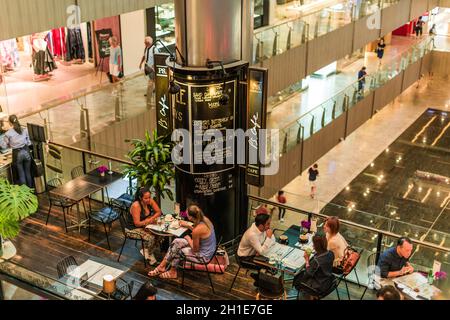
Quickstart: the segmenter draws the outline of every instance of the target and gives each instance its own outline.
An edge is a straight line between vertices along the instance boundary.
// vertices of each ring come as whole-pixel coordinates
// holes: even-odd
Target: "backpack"
[[[358,262],[360,258],[360,253],[358,252],[354,249],[350,247],[347,247],[344,252],[344,254],[343,258],[339,267],[345,275],[349,274],[356,265]]]

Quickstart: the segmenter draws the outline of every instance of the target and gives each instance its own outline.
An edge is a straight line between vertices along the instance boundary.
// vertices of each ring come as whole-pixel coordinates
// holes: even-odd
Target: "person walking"
[[[376,54],[377,52],[377,57],[379,60],[379,65],[380,67],[382,63],[382,59],[384,55],[386,45],[384,39],[385,38],[381,38],[377,45]]]
[[[316,185],[317,178],[319,175],[318,164],[315,164],[314,166],[309,169],[309,182],[311,189],[310,197],[313,199],[314,199],[317,191],[317,183]]]
[[[147,96],[150,103],[152,101],[153,93],[155,89],[155,81],[156,77],[154,63],[154,53],[159,51],[154,44],[152,37],[146,37],[144,41],[145,47],[144,53],[139,66],[140,70],[144,64],[144,70],[145,74],[148,78],[148,84],[147,93],[144,95]]]
[[[114,36],[109,39],[110,47],[110,49],[109,72],[111,76],[112,83],[116,83],[119,82],[120,78],[123,73],[123,64],[122,51],[119,45],[117,37]],[[113,92],[113,96],[114,95],[118,92],[114,88]]]
[[[422,20],[422,16],[421,15],[418,19],[418,21],[416,22],[414,30],[415,30],[416,36],[417,37],[422,36],[423,32],[423,25],[426,23]]]
[[[279,191],[276,199],[278,203],[282,204],[286,204],[287,202],[287,200],[285,196],[285,192],[283,191]],[[285,220],[284,219],[286,213],[286,209],[279,207],[279,221],[282,223],[284,223]]]
[[[367,71],[367,69],[364,65],[361,70],[358,73],[358,94],[363,96],[365,87],[367,74],[366,69]]]

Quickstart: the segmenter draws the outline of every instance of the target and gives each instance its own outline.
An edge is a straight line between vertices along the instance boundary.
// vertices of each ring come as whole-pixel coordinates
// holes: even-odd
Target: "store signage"
[[[156,99],[157,123],[157,131],[159,136],[170,136],[172,133],[172,110],[170,107],[170,96],[168,91],[169,85],[169,69],[166,63],[166,61],[169,55],[164,53],[154,53],[155,71],[156,76],[155,83]]]
[[[113,35],[112,29],[102,29],[96,31],[97,40],[99,51],[99,55],[101,59],[102,59],[106,58],[110,56],[110,45],[109,40]]]
[[[250,185],[260,187],[264,187],[264,177],[261,173],[262,170],[260,154],[266,152],[266,148],[262,148],[261,143],[260,129],[266,129],[267,99],[267,84],[268,70],[263,68],[255,68],[249,68],[248,87],[247,129],[248,133],[247,158],[246,183]],[[257,163],[249,163],[250,154],[257,155]]]

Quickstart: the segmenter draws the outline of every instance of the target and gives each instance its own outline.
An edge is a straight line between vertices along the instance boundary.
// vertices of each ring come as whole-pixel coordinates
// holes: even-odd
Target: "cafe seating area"
[[[264,299],[261,293],[253,284],[253,280],[248,273],[242,270],[237,274],[240,267],[235,259],[232,243],[224,244],[217,248],[220,251],[226,248],[226,257],[222,251],[212,259],[221,259],[214,262],[215,266],[211,267],[212,261],[207,261],[202,265],[189,264],[188,258],[184,263],[183,271],[176,280],[151,279],[146,275],[150,269],[139,252],[141,246],[139,242],[129,241],[124,245],[124,236],[119,222],[112,223],[108,239],[104,236],[104,231],[100,224],[91,227],[90,241],[88,229],[82,226],[80,233],[77,228],[66,232],[64,222],[64,216],[61,208],[53,207],[50,213],[49,222],[46,226],[47,214],[50,204],[46,196],[42,194],[39,198],[40,203],[39,212],[22,222],[20,235],[13,240],[18,253],[11,262],[54,279],[61,278],[57,267],[58,263],[67,257],[71,257],[79,265],[93,259],[99,259],[108,265],[121,266],[126,270],[120,277],[120,287],[133,282],[131,297],[149,279],[158,289],[158,299],[163,300],[205,299],[246,300]],[[297,290],[292,287],[292,278],[287,277],[285,284],[286,299],[293,300],[297,299]],[[364,287],[360,287],[356,284],[349,283],[350,297],[358,301],[364,291]],[[91,201],[92,210],[102,209],[102,202]],[[347,292],[343,283],[337,288],[341,297]],[[336,291],[323,298],[333,300],[338,300]],[[365,295],[365,299],[374,299],[374,293],[369,291]],[[156,256],[158,260],[162,259],[162,253],[158,249]],[[112,298],[103,294],[100,298]],[[75,209],[69,214],[76,216]]]

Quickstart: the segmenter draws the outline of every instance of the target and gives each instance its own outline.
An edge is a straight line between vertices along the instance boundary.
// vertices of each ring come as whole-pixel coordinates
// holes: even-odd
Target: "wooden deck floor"
[[[45,198],[41,198],[41,204],[39,212],[22,222],[20,235],[13,241],[16,246],[18,254],[14,257],[12,261],[36,272],[57,279],[56,265],[59,260],[69,255],[73,255],[80,264],[93,256],[113,261],[117,260],[123,241],[123,236],[118,222],[114,223],[110,238],[112,252],[108,248],[102,225],[95,225],[91,232],[91,239],[89,243],[87,229],[82,229],[80,234],[76,229],[65,233],[62,212],[57,209],[52,210],[48,226],[44,225],[48,208]],[[212,275],[215,289],[215,295],[211,289],[208,279],[204,273],[186,272],[185,287],[181,288],[181,280],[161,280],[157,279],[151,280],[158,289],[158,300],[169,300],[197,299],[206,300],[255,300],[257,290],[253,285],[253,281],[242,269],[231,293],[228,289],[237,270],[237,265],[233,262],[223,275]],[[119,263],[128,267],[130,271],[125,274],[124,279],[136,281],[135,292],[148,278],[146,273],[150,270],[144,268],[143,259],[133,241],[128,241]],[[351,299],[359,299],[364,288],[350,284]],[[340,284],[339,290],[341,298],[347,298],[344,284]],[[287,296],[296,300],[296,289],[290,289]],[[335,293],[326,298],[334,300],[338,298]],[[368,293],[365,298],[374,299],[373,294]],[[161,254],[156,254],[157,258],[161,258]],[[292,285],[288,283],[288,288]]]

